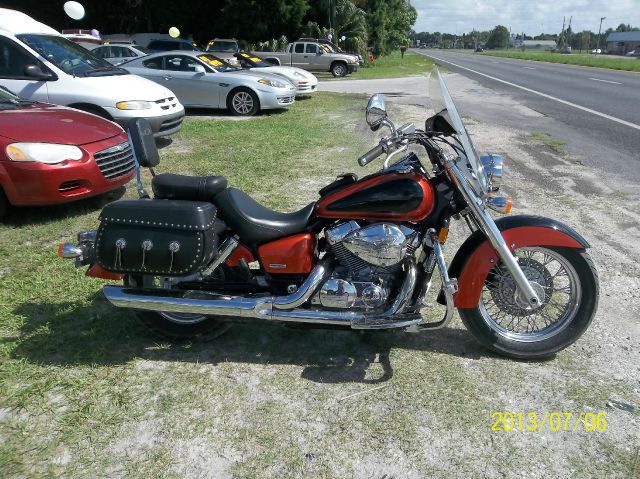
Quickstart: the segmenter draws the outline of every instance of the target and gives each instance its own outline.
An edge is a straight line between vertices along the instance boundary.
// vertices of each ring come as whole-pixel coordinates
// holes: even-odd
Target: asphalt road
[[[507,94],[523,104],[547,117],[561,136],[591,164],[625,179],[624,183],[629,187],[631,182],[640,185],[640,74],[602,69],[494,57],[477,54],[456,53],[437,50],[413,50],[417,53],[430,57],[450,70],[461,74],[495,91]]]

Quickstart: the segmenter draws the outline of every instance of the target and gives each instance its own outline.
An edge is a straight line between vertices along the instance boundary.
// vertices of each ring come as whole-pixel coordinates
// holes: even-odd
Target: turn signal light
[[[58,248],[57,255],[62,258],[68,259],[72,259],[77,258],[83,255],[83,250],[75,245],[68,243],[60,243]]]
[[[491,209],[499,213],[505,214],[509,214],[512,208],[512,202],[510,197],[505,195],[490,195],[487,200],[487,206]]]
[[[438,242],[441,244],[445,244],[446,241],[448,236],[449,230],[449,228],[448,227],[444,227],[440,229],[438,236]]]

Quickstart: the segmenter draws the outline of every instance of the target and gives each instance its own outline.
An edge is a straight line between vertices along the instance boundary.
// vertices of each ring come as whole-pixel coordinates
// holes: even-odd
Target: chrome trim
[[[219,250],[218,254],[216,258],[203,272],[203,276],[207,276],[211,275],[220,264],[227,260],[227,259],[236,248],[239,243],[239,236],[234,236],[226,239],[221,246]]]
[[[456,185],[468,204],[480,228],[485,234],[511,274],[516,282],[521,294],[525,294],[523,299],[533,308],[540,307],[540,299],[526,277],[505,241],[500,231],[496,225],[493,219],[484,206],[483,201],[474,194],[470,193],[467,181],[453,159],[449,158],[444,165],[455,181]]]
[[[411,299],[416,283],[417,271],[414,260],[407,259],[405,265],[407,269],[406,276],[397,298],[389,309],[381,313],[368,314],[363,312],[352,312],[300,309],[283,310],[284,305],[296,307],[304,302],[314,293],[326,273],[330,275],[331,269],[320,263],[296,292],[288,296],[281,297],[259,296],[235,297],[203,293],[206,297],[196,298],[167,296],[167,291],[142,290],[124,287],[104,286],[103,292],[107,300],[118,307],[165,312],[186,313],[246,318],[265,319],[289,322],[301,322],[350,326],[355,329],[373,329],[406,327],[421,321],[419,314],[403,314]],[[273,308],[277,303],[279,307]]]
[[[343,238],[341,243],[348,251],[364,261],[373,265],[387,267],[396,265],[401,262],[406,255],[408,248],[415,237],[405,235],[401,227],[391,223],[377,223],[362,228],[352,232]]]
[[[499,213],[504,214],[506,213],[509,206],[510,201],[508,196],[504,195],[491,194],[487,198],[487,207]]]
[[[489,154],[480,156],[480,160],[483,166],[483,169],[486,175],[488,183],[490,186],[498,185],[503,175],[503,159],[501,155],[495,154]]]
[[[329,276],[331,272],[331,268],[329,268],[329,260],[321,260],[299,288],[293,293],[287,296],[281,297],[274,297],[272,302],[274,308],[281,310],[295,309],[305,303],[317,290],[320,286]]]

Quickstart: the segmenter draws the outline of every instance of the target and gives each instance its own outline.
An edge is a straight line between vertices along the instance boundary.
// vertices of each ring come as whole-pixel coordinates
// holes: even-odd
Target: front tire
[[[252,116],[258,113],[260,109],[260,103],[257,94],[248,88],[238,88],[230,93],[227,100],[227,105],[229,109],[234,115],[241,116]]]
[[[331,67],[331,72],[334,77],[343,77],[347,75],[348,73],[347,65],[345,63],[341,62],[335,62]]]
[[[594,317],[598,305],[599,287],[597,272],[590,257],[586,252],[570,248],[540,247],[529,246],[516,250],[520,266],[541,299],[542,306],[534,310],[528,309],[517,296],[515,282],[502,263],[498,263],[486,277],[478,307],[458,310],[463,323],[475,338],[486,347],[502,355],[522,359],[538,359],[550,356],[574,343],[585,331]]]
[[[210,338],[219,336],[226,332],[229,327],[227,323],[222,322],[213,317],[202,315],[181,313],[148,311],[143,311],[133,310],[137,317],[149,328],[162,336],[172,339],[182,339],[191,338],[206,334]],[[154,277],[131,275],[126,275],[124,281],[125,286],[140,287],[148,288],[153,287]]]

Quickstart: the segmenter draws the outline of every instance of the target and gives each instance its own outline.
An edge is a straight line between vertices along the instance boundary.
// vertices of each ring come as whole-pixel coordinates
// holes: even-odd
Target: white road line
[[[524,66],[523,68],[527,69],[536,70],[536,68],[534,67]]]
[[[620,85],[623,84],[619,82],[606,80],[594,78],[589,78],[590,80],[602,82],[607,83],[616,84]]]
[[[502,83],[543,97],[581,110],[601,117],[635,129],[640,131],[640,125],[600,112],[591,109],[535,90],[510,82],[482,73],[446,60],[431,56],[431,58],[454,66]]]

